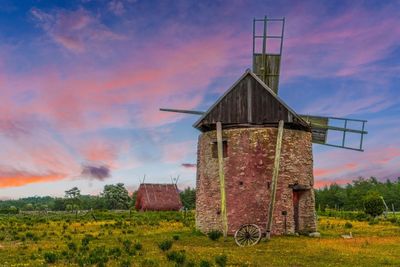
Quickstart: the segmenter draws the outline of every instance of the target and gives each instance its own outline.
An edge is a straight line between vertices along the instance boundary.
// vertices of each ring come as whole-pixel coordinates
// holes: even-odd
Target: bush
[[[376,218],[371,218],[368,222],[369,225],[375,225],[379,223],[379,220]]]
[[[196,265],[194,261],[192,260],[190,260],[185,263],[185,267],[195,267]]]
[[[130,250],[132,245],[132,241],[127,239],[123,241],[123,245],[125,249],[126,252],[129,252]]]
[[[131,260],[129,259],[124,259],[126,260],[122,260],[120,264],[120,267],[130,267],[131,265]]]
[[[211,267],[211,266],[210,262],[209,262],[205,260],[201,260],[200,265],[198,266],[203,267]]]
[[[159,266],[159,264],[156,260],[152,259],[146,259],[142,261],[141,264],[142,267],[155,267]]]
[[[186,256],[184,251],[172,251],[168,253],[167,254],[167,258],[169,261],[173,261],[178,265],[183,265],[186,259]]]
[[[57,255],[53,252],[45,252],[44,254],[44,258],[46,263],[55,263],[57,259]]]
[[[348,222],[347,221],[344,225],[344,228],[349,229],[353,227],[352,223]]]
[[[162,242],[158,244],[159,248],[163,251],[165,251],[169,250],[172,246],[173,242],[170,240],[166,240],[162,241]]]
[[[98,247],[91,251],[89,255],[89,262],[92,264],[96,264],[99,266],[105,266],[105,265],[108,261],[108,257],[104,246],[100,247]]]
[[[356,220],[360,221],[364,221],[368,220],[368,215],[365,213],[360,212],[358,213],[354,216]]]
[[[109,255],[116,259],[120,257],[122,253],[120,248],[118,247],[113,247],[115,248],[111,248],[109,251]]]
[[[83,247],[87,247],[89,245],[90,241],[94,239],[94,237],[92,235],[88,234],[82,239],[81,243]]]
[[[191,232],[191,235],[194,236],[204,236],[205,234],[199,230],[195,228],[193,228]]]
[[[35,236],[32,232],[27,232],[25,235],[27,239],[29,239],[33,240]]]
[[[135,249],[137,250],[141,250],[142,248],[142,244],[140,242],[136,242],[134,246]]]
[[[219,239],[223,235],[221,231],[217,230],[214,230],[210,231],[207,235],[211,240],[215,241]]]
[[[378,193],[374,192],[369,192],[363,199],[364,206],[365,210],[365,213],[373,217],[375,217],[381,215],[385,209],[385,206],[381,197]]]
[[[77,251],[77,245],[75,243],[71,242],[69,244],[68,242],[68,246],[67,244],[69,250],[74,251],[74,252]]]
[[[173,238],[175,241],[179,240],[180,238],[180,236],[178,235],[174,235]]]
[[[220,255],[219,255],[215,257],[215,261],[217,266],[221,267],[225,267],[227,264],[227,256],[224,254]]]

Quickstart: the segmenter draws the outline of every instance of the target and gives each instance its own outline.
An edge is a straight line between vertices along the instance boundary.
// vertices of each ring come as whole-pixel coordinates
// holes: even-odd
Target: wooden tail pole
[[[274,166],[272,180],[271,197],[268,214],[268,219],[266,229],[266,239],[270,239],[272,224],[273,220],[273,216],[275,205],[276,191],[279,172],[280,160],[282,143],[283,135],[283,130],[284,122],[283,120],[279,121],[277,140],[275,155]]]
[[[219,175],[220,183],[221,205],[221,217],[222,221],[223,231],[224,238],[226,238],[228,229],[227,220],[226,201],[225,186],[224,167],[223,160],[223,151],[222,130],[222,126],[221,122],[217,122],[216,124],[217,136],[217,147],[218,153]]]

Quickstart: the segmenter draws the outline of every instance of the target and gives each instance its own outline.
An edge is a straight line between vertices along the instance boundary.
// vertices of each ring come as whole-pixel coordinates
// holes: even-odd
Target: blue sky
[[[363,153],[314,145],[315,177],[317,187],[334,182],[343,184],[359,176],[375,176],[381,179],[394,179],[400,176],[400,95],[398,86],[400,81],[400,27],[400,1],[250,1],[150,1],[132,0],[90,1],[3,1],[0,7],[0,143],[0,198],[15,198],[34,195],[63,195],[64,191],[77,185],[84,194],[98,194],[105,184],[124,182],[131,191],[138,187],[139,179],[145,175],[148,182],[169,182],[171,176],[180,176],[180,187],[195,186],[196,144],[199,132],[191,127],[197,116],[158,112],[159,107],[205,110],[251,66],[252,17],[286,17],[286,23],[279,95],[298,113],[367,119],[367,132]]]

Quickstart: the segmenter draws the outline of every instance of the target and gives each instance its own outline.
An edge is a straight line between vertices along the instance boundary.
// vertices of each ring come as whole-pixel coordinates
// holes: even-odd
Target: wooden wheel
[[[242,247],[247,246],[252,246],[256,244],[260,241],[261,237],[261,230],[257,225],[253,224],[243,224],[235,233],[234,238],[237,245]]]

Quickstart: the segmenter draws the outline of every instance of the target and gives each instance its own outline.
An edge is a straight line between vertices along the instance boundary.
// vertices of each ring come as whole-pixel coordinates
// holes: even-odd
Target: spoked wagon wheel
[[[236,231],[234,237],[237,244],[237,245],[242,247],[247,246],[252,246],[256,244],[260,241],[261,237],[261,231],[259,227],[257,225],[253,224],[244,224]]]

